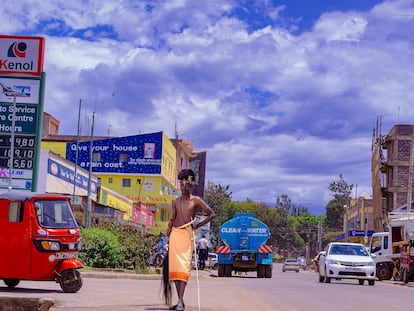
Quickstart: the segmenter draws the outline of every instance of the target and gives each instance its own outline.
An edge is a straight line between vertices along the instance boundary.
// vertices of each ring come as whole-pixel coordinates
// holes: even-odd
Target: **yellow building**
[[[184,168],[189,168],[190,158],[194,156],[192,144],[188,141],[175,139],[171,140],[162,132],[153,133],[116,138],[112,137],[93,137],[92,168],[93,176],[98,176],[101,187],[101,191],[98,204],[110,206],[123,211],[125,220],[131,220],[132,214],[142,206],[142,214],[146,209],[149,214],[152,213],[153,220],[152,225],[146,227],[147,233],[158,234],[165,231],[171,215],[171,202],[179,193],[178,184],[176,178],[178,171]],[[46,130],[43,131],[41,149],[48,149],[73,162],[77,162],[79,168],[89,171],[90,153],[90,137],[83,136],[79,138],[71,135],[57,135],[58,129],[51,133]],[[145,217],[148,225],[151,217]]]

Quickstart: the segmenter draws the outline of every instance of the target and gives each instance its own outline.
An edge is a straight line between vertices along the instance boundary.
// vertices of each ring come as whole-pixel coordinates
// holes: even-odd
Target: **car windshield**
[[[332,255],[348,255],[365,256],[369,256],[368,252],[367,252],[366,248],[361,245],[354,245],[346,244],[340,245],[342,244],[335,244],[337,245],[332,245],[332,246],[329,253]]]
[[[39,223],[42,227],[53,228],[74,228],[78,227],[78,226],[72,212],[71,208],[69,204],[66,200],[39,200],[35,202],[35,207],[37,219]]]

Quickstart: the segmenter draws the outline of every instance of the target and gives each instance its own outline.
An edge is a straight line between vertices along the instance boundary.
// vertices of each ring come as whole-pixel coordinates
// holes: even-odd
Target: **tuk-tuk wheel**
[[[64,271],[63,271],[59,280],[60,285],[63,291],[67,293],[74,293],[78,291],[82,286],[83,282],[80,274],[78,270],[74,269],[69,269]]]
[[[18,279],[3,279],[4,283],[10,288],[14,288],[16,286],[20,283],[20,280]]]

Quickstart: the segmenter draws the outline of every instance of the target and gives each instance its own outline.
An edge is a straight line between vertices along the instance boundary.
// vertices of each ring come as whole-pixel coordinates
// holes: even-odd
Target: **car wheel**
[[[324,276],[319,275],[319,282],[322,283],[324,282]]]
[[[299,273],[299,270],[296,270],[296,273]]]
[[[364,280],[360,279],[358,280],[359,284],[359,285],[363,285],[364,284]]]
[[[20,282],[20,280],[18,279],[3,279],[3,281],[9,288],[13,288],[17,286]]]
[[[327,270],[325,266],[325,281],[324,279],[325,283],[330,283],[331,279],[331,278],[326,276],[326,275]]]
[[[374,286],[375,284],[375,280],[368,280],[368,284],[371,286]]]

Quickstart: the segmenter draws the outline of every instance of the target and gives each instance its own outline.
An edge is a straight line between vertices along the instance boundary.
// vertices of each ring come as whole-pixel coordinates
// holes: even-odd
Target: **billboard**
[[[196,176],[195,184],[193,186],[192,193],[202,198],[204,197],[205,186],[206,164],[206,153],[205,151],[203,152],[199,152],[196,157],[194,157],[190,158],[189,167],[191,169],[195,172]]]
[[[19,74],[40,76],[43,70],[44,49],[45,43],[45,39],[41,37],[11,36],[7,35],[0,35],[0,74]]]
[[[134,174],[161,174],[162,154],[162,132],[146,134],[99,140],[93,140],[92,149],[92,171],[95,173],[111,173]],[[74,143],[67,143],[66,148],[66,158],[81,167],[85,169],[89,170],[90,156],[90,141]],[[76,161],[77,149],[78,151],[78,157]]]
[[[31,77],[21,78],[14,76],[0,76],[0,169],[9,179],[8,184],[4,180],[0,185],[0,189],[11,187],[14,189],[34,191],[37,185],[35,181],[36,177],[38,153],[40,146],[40,133],[43,104],[44,74],[40,77]],[[20,174],[21,171],[25,171],[24,175]]]

